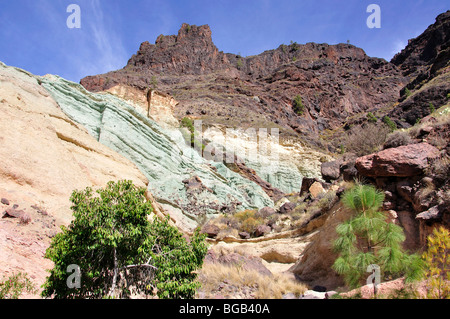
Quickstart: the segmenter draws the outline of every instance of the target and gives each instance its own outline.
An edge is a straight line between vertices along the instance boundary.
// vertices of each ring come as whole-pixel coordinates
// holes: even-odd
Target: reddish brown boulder
[[[270,233],[271,229],[269,226],[265,225],[261,225],[256,228],[255,235],[256,237],[260,237],[266,235],[266,234]]]
[[[420,175],[427,166],[428,164],[428,160],[439,156],[439,150],[430,144],[424,143],[412,144],[395,148],[388,149],[369,155],[361,157],[356,160],[356,168],[361,175],[371,177],[387,176],[406,177]]]
[[[337,180],[340,176],[340,168],[341,164],[342,164],[340,160],[336,160],[334,161],[326,162],[321,165],[321,172],[322,176],[326,181]]]
[[[208,234],[206,235],[210,238],[214,238],[217,237],[218,233],[220,232],[220,228],[216,225],[212,224],[206,224],[202,227],[201,232],[201,233]]]
[[[17,210],[14,208],[9,208],[7,209],[6,209],[2,217],[3,218],[18,218],[22,224],[28,224],[31,220],[30,216],[24,211],[22,210]]]
[[[295,209],[296,205],[296,204],[292,202],[288,202],[284,204],[280,207],[279,213],[280,211],[280,214],[287,214],[291,212]]]

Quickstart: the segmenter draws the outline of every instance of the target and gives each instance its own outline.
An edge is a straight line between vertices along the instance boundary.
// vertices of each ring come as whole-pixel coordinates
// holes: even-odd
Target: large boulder
[[[332,266],[339,255],[333,250],[333,242],[337,238],[336,227],[341,223],[349,219],[352,215],[351,211],[343,208],[342,204],[337,204],[328,215],[328,217],[323,225],[317,233],[315,233],[311,239],[311,243],[306,247],[301,256],[293,266],[289,270],[301,281],[312,287],[318,285],[327,287],[327,289],[334,289],[344,285],[343,278],[336,273],[332,268]]]
[[[209,238],[216,238],[220,231],[220,228],[216,225],[210,223],[206,223],[202,228],[201,231],[202,234],[206,234]]]
[[[325,191],[321,183],[319,182],[314,182],[309,189],[309,191],[312,197],[313,198],[315,199],[316,198],[321,194],[325,192]]]
[[[356,160],[356,168],[361,175],[371,177],[387,177],[391,176],[400,177],[408,177],[422,174],[424,170],[428,165],[428,160],[439,157],[439,150],[435,147],[427,143],[422,143],[418,144],[412,144],[395,148],[388,149],[369,155],[361,157]]]
[[[260,237],[265,235],[269,233],[270,233],[271,229],[270,226],[266,225],[260,225],[256,228],[255,235],[256,237]]]
[[[321,168],[321,172],[322,176],[325,181],[330,181],[339,179],[340,175],[340,167],[342,163],[339,159],[334,161],[322,163]]]
[[[296,205],[296,204],[292,202],[288,202],[284,204],[280,207],[279,213],[280,211],[280,214],[286,214],[291,212],[295,209]]]

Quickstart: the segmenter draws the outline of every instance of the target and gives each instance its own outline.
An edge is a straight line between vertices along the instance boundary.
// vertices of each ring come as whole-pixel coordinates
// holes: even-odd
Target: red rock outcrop
[[[355,165],[359,173],[364,176],[373,177],[387,177],[391,176],[402,177],[408,177],[422,174],[424,169],[428,166],[428,160],[439,157],[439,150],[430,144],[424,143],[412,144],[388,149],[372,154],[358,158]]]

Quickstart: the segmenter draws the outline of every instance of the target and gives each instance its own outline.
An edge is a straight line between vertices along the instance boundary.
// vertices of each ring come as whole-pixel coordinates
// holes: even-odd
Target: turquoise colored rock
[[[186,144],[181,132],[177,129],[171,129],[163,128],[138,109],[128,104],[123,100],[108,93],[93,93],[86,90],[80,85],[57,76],[47,75],[38,79],[43,87],[50,93],[67,116],[76,122],[84,126],[90,134],[100,142],[132,161],[143,173],[149,180],[149,189],[160,202],[175,207],[192,220],[196,220],[197,216],[203,214],[208,215],[218,213],[225,208],[241,203],[235,208],[239,209],[260,208],[267,206],[273,206],[273,202],[259,186],[227,168],[224,164],[205,160],[194,150]],[[205,188],[196,193],[188,192],[183,181],[193,176],[198,176]]]

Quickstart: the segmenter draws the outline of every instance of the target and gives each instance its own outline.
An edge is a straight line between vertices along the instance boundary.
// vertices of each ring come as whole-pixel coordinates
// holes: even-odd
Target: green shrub
[[[186,128],[192,133],[194,133],[195,130],[193,122],[190,118],[186,117],[183,117],[181,121],[181,127],[185,127]]]
[[[299,50],[300,48],[300,47],[297,42],[290,41],[292,42],[290,42],[291,44],[291,51],[294,51],[295,52]]]
[[[27,274],[22,273],[18,273],[13,275],[9,277],[0,283],[0,299],[17,299],[25,292],[32,293],[36,293],[36,288],[29,278]]]
[[[386,116],[383,117],[383,122],[388,126],[391,131],[392,132],[396,130],[397,128],[397,126],[395,122],[390,119],[390,117]]]
[[[158,86],[158,82],[156,76],[152,76],[151,78],[151,82],[150,83],[153,89],[154,89]]]
[[[190,118],[186,117],[184,117],[181,121],[180,126],[188,129],[190,133],[187,137],[183,134],[184,139],[189,143],[189,145],[197,150],[204,150],[206,146],[195,139],[195,135],[196,131],[193,122]]]
[[[429,105],[429,107],[430,113],[436,112],[434,111],[436,110],[434,104],[430,102]]]
[[[197,276],[192,272],[201,267],[207,249],[202,236],[197,229],[189,244],[177,228],[169,224],[169,217],[163,220],[154,216],[151,222],[148,218],[153,210],[152,204],[145,199],[146,188],[135,187],[131,181],[120,181],[116,183],[110,181],[106,188],[95,191],[99,196],[94,196],[92,189],[88,188],[82,191],[74,191],[70,199],[74,218],[68,227],[62,227],[62,232],[55,236],[46,252],[45,256],[55,263],[44,285],[42,297],[69,298],[128,298],[133,293],[149,295],[157,294],[159,298],[188,298],[193,297],[198,286],[195,280]],[[81,272],[80,288],[70,288],[66,281],[69,275],[66,271],[69,265],[77,265]]]
[[[369,112],[368,111],[367,116],[368,121],[372,123],[376,123],[378,120],[372,112]]]
[[[407,98],[408,97],[412,95],[411,91],[407,88],[405,88],[404,94]]]
[[[237,66],[238,70],[241,70],[243,66],[243,63],[241,58],[238,58],[237,62]]]
[[[302,97],[299,95],[298,95],[294,98],[293,103],[293,111],[298,115],[303,115],[304,111],[304,106],[302,101]]]

